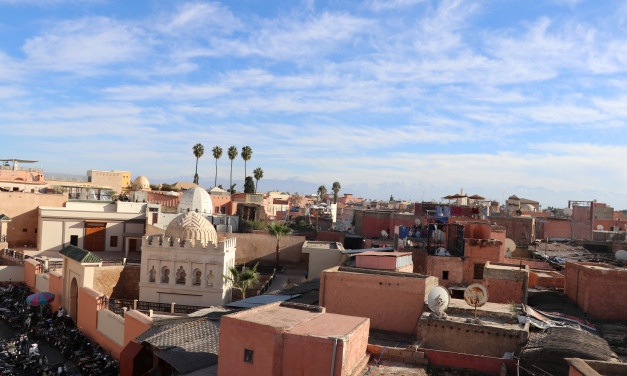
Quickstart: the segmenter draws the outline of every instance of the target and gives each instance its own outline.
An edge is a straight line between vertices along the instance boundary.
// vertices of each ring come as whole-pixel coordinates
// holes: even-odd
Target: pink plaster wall
[[[125,346],[130,342],[153,326],[153,319],[137,310],[130,310],[125,312],[124,319],[125,319],[124,332],[124,344]]]
[[[62,290],[63,276],[59,272],[53,271],[49,273],[49,291],[55,295],[55,299],[50,303],[52,312],[54,312],[58,310],[61,304],[62,300]]]
[[[336,267],[322,272],[321,277],[319,304],[327,309],[327,312],[370,318],[370,328],[406,334],[410,334],[422,312],[426,296],[432,287],[438,285],[438,279],[434,277],[422,277],[418,278],[372,274],[349,272],[340,272]]]
[[[79,289],[78,299],[77,316],[77,325],[83,334],[84,334],[92,340],[99,344],[116,359],[120,359],[120,354],[123,348],[102,334],[97,330],[98,318],[98,310],[104,308],[104,294],[89,288],[84,287]]]
[[[621,268],[613,267],[604,264],[582,263],[566,262],[565,285],[565,292],[567,296],[586,312],[596,319],[627,320],[627,299],[617,298],[616,293],[627,291],[627,271]]]
[[[439,284],[445,287],[462,285],[464,270],[463,262],[461,257],[431,256],[427,256],[426,265],[426,274],[439,278]],[[443,271],[448,271],[448,280],[443,280]]]
[[[41,271],[40,267],[38,262],[33,259],[26,259],[24,262],[24,282],[34,291],[36,284],[36,274],[40,273]]]
[[[521,303],[525,303],[526,288],[523,292],[524,286],[524,281],[517,281],[487,278],[484,283],[488,292],[488,301],[494,303],[501,303],[506,304],[512,302],[519,304]]]

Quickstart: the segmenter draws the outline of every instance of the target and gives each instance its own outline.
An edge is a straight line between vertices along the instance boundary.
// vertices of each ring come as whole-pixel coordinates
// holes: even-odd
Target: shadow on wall
[[[237,238],[236,253],[236,264],[253,264],[257,262],[265,264],[273,264],[275,259],[276,243],[276,238],[266,233],[262,234],[234,233],[230,234],[223,234],[228,238]],[[308,261],[302,252],[302,247],[306,239],[305,236],[294,235],[290,235],[282,238],[280,242],[281,249],[280,258],[282,264],[303,264]]]

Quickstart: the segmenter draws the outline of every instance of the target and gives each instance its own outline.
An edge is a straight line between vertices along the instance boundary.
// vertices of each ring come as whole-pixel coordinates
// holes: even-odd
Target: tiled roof
[[[186,318],[178,320],[169,320],[161,325],[157,324],[136,338],[137,342],[150,344],[156,349],[155,354],[176,369],[178,373],[183,374],[217,364],[218,356],[219,332],[220,334],[219,322],[206,318],[194,319]]]
[[[102,262],[102,259],[90,252],[81,248],[72,245],[68,245],[58,252],[69,258],[82,263],[98,263]]]
[[[4,214],[0,214],[0,220],[5,221],[11,221],[11,218]]]

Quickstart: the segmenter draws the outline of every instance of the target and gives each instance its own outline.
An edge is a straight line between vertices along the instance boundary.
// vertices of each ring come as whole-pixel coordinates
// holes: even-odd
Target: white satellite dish
[[[513,252],[516,250],[516,246],[515,242],[511,239],[510,238],[506,238],[504,248],[505,246],[505,251],[506,257],[511,257]]]
[[[603,231],[604,228],[603,225],[599,224],[598,226],[597,224],[597,230],[602,231]]]
[[[437,316],[443,316],[450,302],[450,295],[449,291],[444,287],[439,285],[432,288],[427,297],[427,304],[432,312]]]
[[[623,250],[618,250],[615,254],[616,259],[621,261],[623,262],[627,262],[627,251]]]

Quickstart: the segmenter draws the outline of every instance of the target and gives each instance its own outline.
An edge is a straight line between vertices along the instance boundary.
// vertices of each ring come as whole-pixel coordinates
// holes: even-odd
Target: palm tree
[[[322,201],[327,193],[327,188],[323,185],[321,185],[318,189],[317,194],[318,192],[319,197],[319,201]]]
[[[269,233],[277,239],[276,252],[275,265],[275,269],[279,269],[280,242],[281,238],[285,235],[289,234],[292,231],[284,224],[273,223],[268,229]]]
[[[224,275],[223,276],[225,280],[230,281],[233,285],[233,287],[241,291],[242,295],[242,299],[246,299],[246,290],[250,288],[256,284],[259,279],[259,274],[257,271],[258,263],[251,269],[246,269],[246,266],[243,267],[241,273],[234,267],[230,267],[229,270],[230,276]]]
[[[215,146],[212,150],[213,156],[216,160],[216,167],[215,178],[214,187],[217,186],[217,179],[218,163],[218,159],[221,158],[223,151],[221,147],[219,146]]]
[[[337,181],[333,183],[332,190],[334,193],[334,203],[337,204],[338,194],[341,188],[341,186],[339,182]]]
[[[242,146],[241,156],[242,158],[245,162],[245,173],[244,177],[246,178],[247,177],[246,162],[251,159],[252,153],[253,153],[252,148],[249,147],[251,146],[244,146],[243,148]]]
[[[202,144],[198,143],[197,144],[193,146],[193,153],[196,158],[196,168],[194,178],[194,183],[198,185],[198,173],[197,175],[198,160],[204,153],[204,148]]]
[[[256,181],[255,190],[255,192],[257,192],[258,182],[263,176],[264,171],[259,167],[252,172]]]
[[[227,152],[229,158],[231,162],[230,179],[230,187],[233,187],[232,180],[232,168],[233,160],[237,157],[238,153],[238,151],[237,147],[233,146],[230,146]],[[231,190],[231,192],[231,197],[233,194]]]

